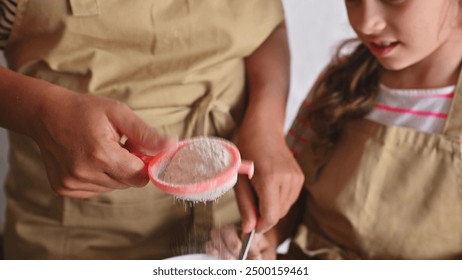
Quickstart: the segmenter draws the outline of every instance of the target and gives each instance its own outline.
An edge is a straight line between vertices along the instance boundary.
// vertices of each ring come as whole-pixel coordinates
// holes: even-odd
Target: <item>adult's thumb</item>
[[[243,180],[238,180],[237,184],[234,189],[235,191],[236,197],[238,204],[239,211],[241,215],[241,221],[242,219],[241,228],[244,233],[248,233],[256,227],[258,219],[258,212],[253,191],[247,179],[241,179]]]
[[[125,146],[128,149],[132,151],[138,151],[147,154],[155,154],[161,150],[170,149],[177,146],[178,142],[178,137],[165,135],[150,126],[140,118],[132,111],[128,109],[122,114],[115,115],[113,123],[116,129],[120,135],[124,135],[127,139]]]

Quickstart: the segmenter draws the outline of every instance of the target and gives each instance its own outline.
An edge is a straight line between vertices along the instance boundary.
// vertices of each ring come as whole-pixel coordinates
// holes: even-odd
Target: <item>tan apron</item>
[[[311,161],[313,157],[310,148],[305,149],[298,158],[307,175],[308,187],[307,207],[305,212],[304,225],[300,227],[290,252],[302,252],[306,258],[337,259],[445,259],[462,258],[462,165],[459,139],[462,129],[462,76],[461,76],[445,128],[441,135],[423,133],[415,130],[401,127],[389,127],[366,120],[360,120],[350,123],[340,141],[325,164]],[[302,255],[293,255],[294,258]]]
[[[248,1],[218,0],[19,0],[17,15],[5,53],[10,68],[21,73],[43,79],[81,93],[104,96],[125,102],[148,123],[163,132],[186,138],[196,135],[215,135],[230,138],[243,114],[245,79],[243,58],[254,51],[284,18],[280,0],[252,0]],[[164,258],[175,254],[201,251],[201,237],[195,236],[202,230],[206,231],[212,222],[209,214],[211,206],[198,205],[195,211],[151,186],[140,189],[136,188],[104,194],[92,199],[76,200],[56,196],[49,187],[38,147],[30,139],[11,133],[11,169],[7,181],[8,208],[5,235],[6,258],[92,259],[96,258],[115,259]],[[220,199],[218,205],[213,207],[220,215],[222,224],[238,219],[238,212],[232,197]]]

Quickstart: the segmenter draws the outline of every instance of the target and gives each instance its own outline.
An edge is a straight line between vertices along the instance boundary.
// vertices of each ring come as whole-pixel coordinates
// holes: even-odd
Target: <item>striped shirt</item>
[[[0,49],[4,49],[11,32],[15,17],[16,13],[17,4],[17,0],[0,0]]]
[[[450,108],[454,96],[455,86],[451,86],[434,89],[392,89],[380,84],[380,89],[376,105],[373,109],[365,118],[375,122],[390,126],[397,126],[409,128],[428,133],[442,133]],[[300,152],[304,145],[308,144],[313,135],[308,122],[304,117],[308,103],[309,96],[302,105],[296,118],[288,134],[288,143],[294,154],[296,155]]]
[[[454,95],[455,86],[434,89],[418,90],[409,90],[391,89],[381,85],[377,102],[374,108],[366,117],[367,119],[391,126],[402,126],[429,133],[442,133]]]

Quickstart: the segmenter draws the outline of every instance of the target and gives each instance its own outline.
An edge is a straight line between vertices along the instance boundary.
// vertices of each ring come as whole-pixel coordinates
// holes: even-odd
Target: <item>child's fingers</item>
[[[270,246],[270,244],[264,234],[262,234],[256,233],[255,235],[249,251],[248,258],[248,259],[259,260],[275,259],[276,255],[275,249]]]
[[[227,251],[236,256],[236,258],[239,254],[242,244],[241,240],[239,236],[238,230],[234,225],[230,224],[231,225],[226,225],[220,229],[221,238],[226,246]]]
[[[207,242],[206,247],[207,253],[217,256],[224,259],[237,259],[242,245],[237,227],[231,224],[217,229],[213,229],[210,234],[211,240]]]

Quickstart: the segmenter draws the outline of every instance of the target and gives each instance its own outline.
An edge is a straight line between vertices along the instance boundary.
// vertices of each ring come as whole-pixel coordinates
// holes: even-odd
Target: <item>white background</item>
[[[327,62],[334,51],[336,46],[342,39],[354,36],[348,25],[344,9],[343,1],[337,0],[283,0],[286,8],[287,20],[292,57],[291,75],[292,75],[290,96],[288,104],[286,126],[287,128],[295,115],[299,105],[317,75]],[[7,158],[8,145],[5,130],[0,128],[0,234],[3,230],[5,202],[3,191],[3,184],[8,167]],[[0,64],[5,65],[3,57],[0,55]]]

